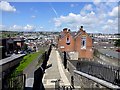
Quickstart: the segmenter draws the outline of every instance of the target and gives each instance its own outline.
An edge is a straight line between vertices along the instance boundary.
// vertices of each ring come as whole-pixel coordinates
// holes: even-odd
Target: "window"
[[[70,45],[70,41],[69,37],[67,37],[66,42],[67,45]]]
[[[82,37],[81,42],[81,49],[86,49],[86,37],[84,37],[86,36]]]

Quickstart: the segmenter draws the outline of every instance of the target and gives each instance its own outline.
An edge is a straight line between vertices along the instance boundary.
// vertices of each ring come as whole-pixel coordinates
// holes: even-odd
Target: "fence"
[[[76,69],[76,70],[87,74],[92,76],[103,80],[113,84],[116,85],[120,86],[120,68],[119,67],[107,66],[101,65],[103,64],[96,63],[92,61],[88,61],[84,60],[80,61],[76,61],[72,62],[74,61],[69,61],[69,58],[67,58],[67,62],[68,66],[67,64],[68,67],[66,68],[69,68],[69,72],[73,75],[74,75],[73,70]],[[63,61],[64,61],[64,53],[61,53],[59,50],[60,54],[60,55]],[[89,82],[94,82],[92,80]],[[79,77],[84,78],[82,76]],[[75,67],[72,67],[73,65]],[[77,78],[79,78],[78,75]],[[74,77],[76,77],[75,75]],[[84,80],[86,80],[85,78]],[[72,63],[72,66],[71,65]]]
[[[120,70],[116,67],[103,66],[103,65],[92,62],[86,61],[81,61],[77,63],[76,68],[77,70],[88,74],[96,77],[109,82],[117,85],[120,85]]]

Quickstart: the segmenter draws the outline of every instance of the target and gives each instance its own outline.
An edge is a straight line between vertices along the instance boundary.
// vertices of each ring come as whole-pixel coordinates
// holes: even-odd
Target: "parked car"
[[[120,52],[120,49],[115,50],[118,52]]]

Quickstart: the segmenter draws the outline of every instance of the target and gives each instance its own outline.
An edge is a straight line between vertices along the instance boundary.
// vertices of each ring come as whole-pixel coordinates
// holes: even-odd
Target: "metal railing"
[[[81,61],[77,63],[76,68],[77,70],[88,74],[94,76],[103,80],[107,81],[116,85],[119,85],[120,87],[120,72],[119,68],[115,67],[110,67],[99,64],[93,62],[85,61]]]
[[[107,65],[106,66],[92,61],[82,60],[84,61],[79,61],[77,62],[75,67],[76,67],[77,70],[93,76],[103,80],[119,86],[120,86],[120,67],[111,66]],[[63,53],[59,51],[61,57],[64,63],[65,58],[64,57],[64,53]],[[69,60],[69,58],[66,53],[66,59]]]

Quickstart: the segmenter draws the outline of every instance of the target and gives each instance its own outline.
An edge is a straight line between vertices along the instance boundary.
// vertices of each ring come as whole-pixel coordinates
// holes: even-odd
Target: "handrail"
[[[118,86],[103,80],[90,75],[82,72],[80,71],[74,70],[74,73],[78,74],[93,81],[95,81],[95,82],[100,84],[106,87],[111,89],[112,88],[116,89],[120,89],[120,87]]]

